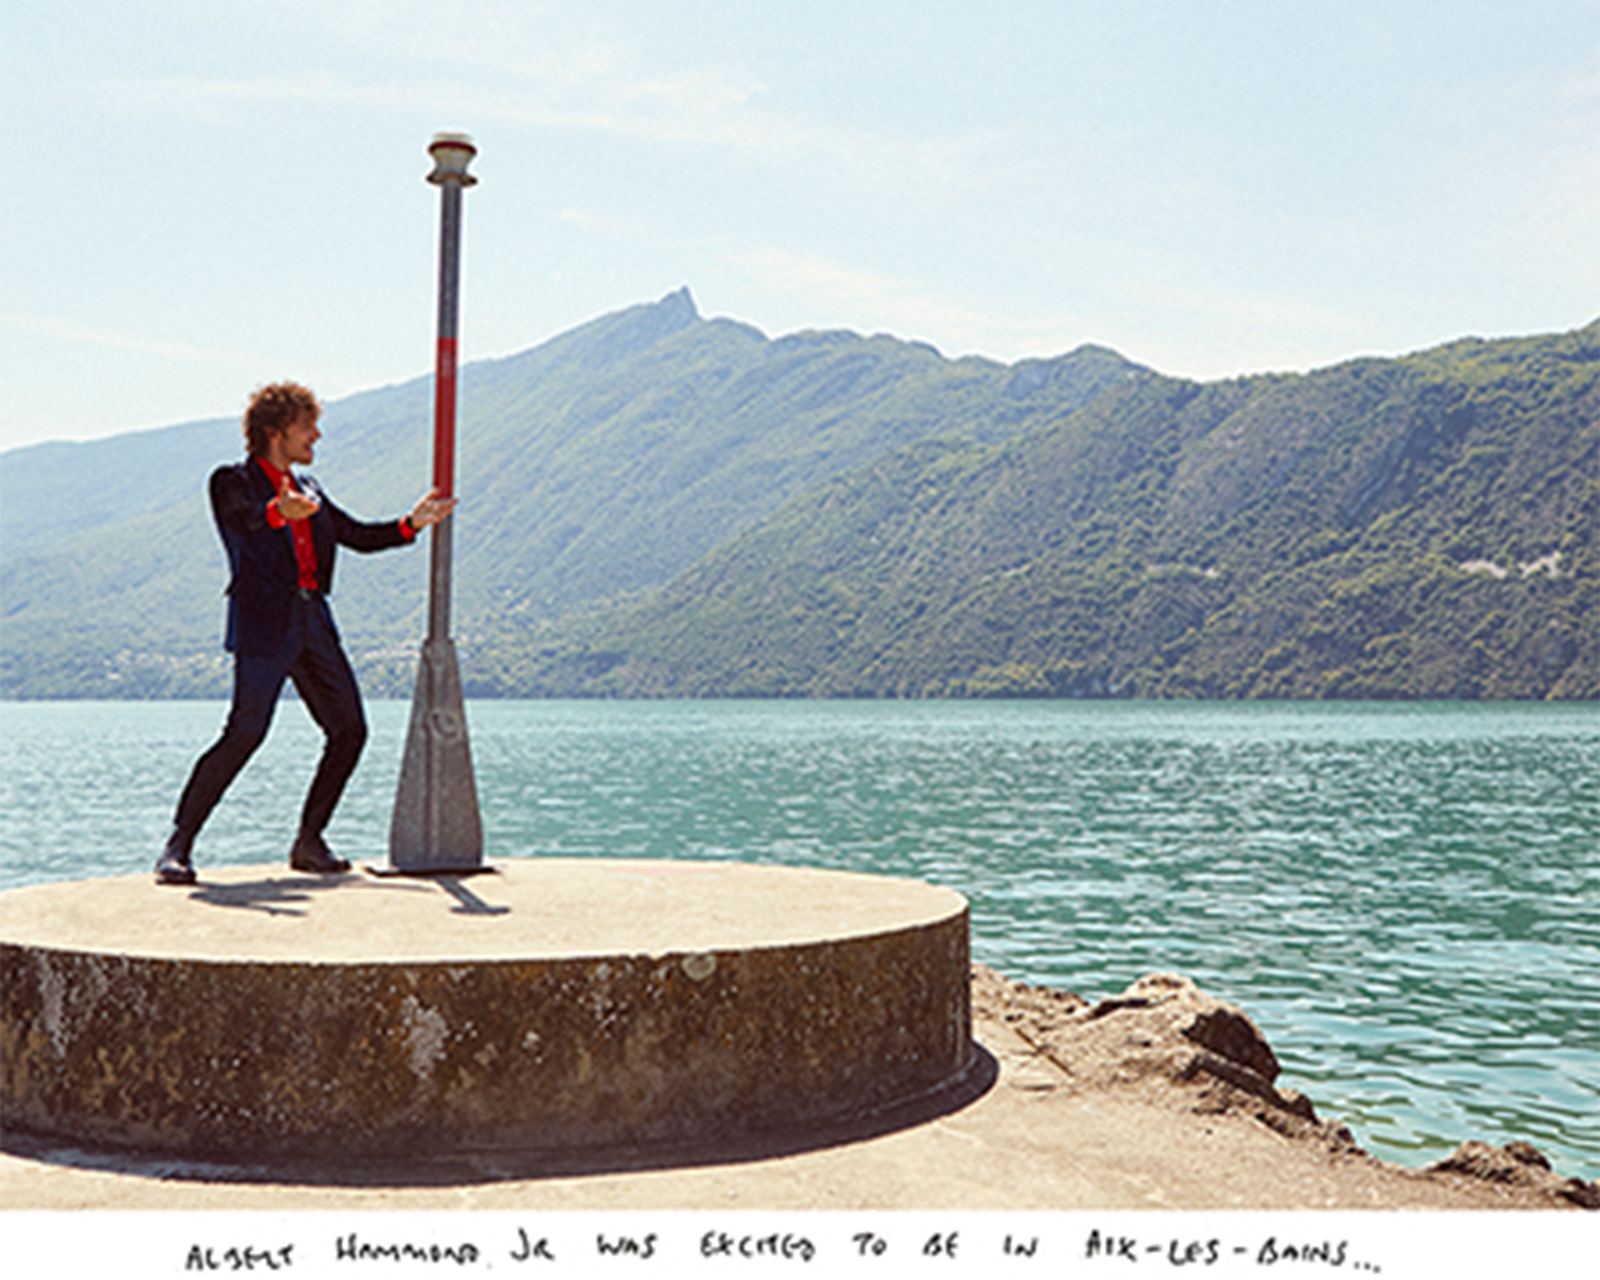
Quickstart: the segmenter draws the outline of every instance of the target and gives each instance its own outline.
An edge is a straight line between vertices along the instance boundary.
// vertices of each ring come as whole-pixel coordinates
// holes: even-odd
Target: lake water
[[[1600,1178],[1600,712],[1592,705],[718,702],[478,702],[468,708],[489,856],[638,856],[802,864],[916,877],[958,889],[971,900],[974,956],[1011,977],[1102,997],[1153,971],[1178,971],[1253,1015],[1284,1063],[1284,1078],[1383,1159],[1428,1164],[1467,1138],[1534,1141],[1564,1174]],[[220,728],[226,706],[214,703],[0,703],[0,886],[145,871],[153,864],[189,766]],[[271,738],[214,816],[196,850],[199,866],[282,860],[319,742],[301,707],[285,703]],[[356,860],[383,861],[408,705],[370,703],[370,748],[329,834],[333,849]]]

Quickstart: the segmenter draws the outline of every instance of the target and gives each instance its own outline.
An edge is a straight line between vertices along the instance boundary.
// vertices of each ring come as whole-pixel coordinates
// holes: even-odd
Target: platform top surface
[[[358,871],[341,877],[298,874],[279,865],[202,869],[199,884],[186,887],[157,886],[150,874],[38,885],[0,893],[0,942],[51,949],[218,962],[381,963],[560,959],[616,955],[663,955],[801,945],[910,929],[948,919],[967,908],[960,894],[921,882],[828,870],[711,862],[541,859],[494,861],[492,874],[422,879],[381,877]]]

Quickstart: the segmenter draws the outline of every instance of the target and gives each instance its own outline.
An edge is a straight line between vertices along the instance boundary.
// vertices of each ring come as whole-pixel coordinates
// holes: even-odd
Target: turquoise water
[[[745,702],[643,703],[490,702],[468,708],[489,857],[554,855],[704,858],[819,865],[918,877],[953,887],[971,899],[975,956],[1010,976],[1102,997],[1150,971],[1180,971],[1253,1015],[1284,1062],[1284,1077],[1380,1157],[1420,1166],[1469,1138],[1534,1141],[1563,1173],[1600,1178],[1600,710],[1538,705]],[[212,703],[0,704],[0,886],[146,870],[153,863],[189,765],[219,729],[226,707]],[[203,866],[282,859],[314,760],[318,737],[299,706],[284,704],[272,738],[217,812],[196,853]],[[369,752],[329,835],[334,849],[355,859],[382,860],[408,707],[373,703]]]

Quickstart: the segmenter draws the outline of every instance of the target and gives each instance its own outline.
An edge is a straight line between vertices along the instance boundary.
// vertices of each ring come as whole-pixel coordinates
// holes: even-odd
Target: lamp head
[[[439,185],[451,182],[464,186],[474,185],[478,180],[467,172],[467,166],[476,154],[476,149],[467,133],[445,131],[436,133],[428,149],[435,166],[426,181]]]

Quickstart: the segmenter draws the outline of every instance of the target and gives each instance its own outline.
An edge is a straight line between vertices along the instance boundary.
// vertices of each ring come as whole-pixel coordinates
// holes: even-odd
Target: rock
[[[1092,1005],[1074,995],[1012,983],[990,970],[974,966],[974,1009],[999,1008],[1004,1021],[1083,1089],[1106,1087],[1141,1090],[1151,1100],[1165,1100],[1195,1112],[1216,1115],[1239,1111],[1288,1136],[1317,1138],[1334,1150],[1354,1149],[1354,1141],[1346,1127],[1318,1122],[1311,1101],[1293,1090],[1279,1090],[1274,1083],[1282,1068],[1263,1034],[1243,1011],[1204,993],[1191,979],[1173,974],[1146,975],[1119,995]]]
[[[1499,1148],[1480,1141],[1469,1141],[1462,1144],[1447,1158],[1428,1167],[1427,1173],[1457,1174],[1495,1183],[1531,1189],[1558,1200],[1589,1209],[1600,1209],[1600,1185],[1572,1177],[1562,1177],[1554,1172],[1547,1158],[1535,1147],[1525,1141],[1514,1141]]]
[[[1116,1012],[1136,1009],[1149,1011],[1144,1021],[1159,1025],[1163,1032],[1180,1036],[1217,1054],[1270,1084],[1282,1070],[1269,1044],[1250,1018],[1238,1009],[1203,993],[1191,979],[1177,975],[1159,974],[1141,978],[1120,997],[1097,1004],[1086,1016],[1095,1020]]]
[[[1072,993],[1014,983],[982,965],[973,965],[972,1012],[1004,1023],[1065,1078],[1060,1087],[1086,1094],[1103,1089],[1136,1092],[1142,1101],[1206,1115],[1248,1117],[1289,1138],[1314,1142],[1345,1167],[1389,1168],[1360,1149],[1346,1126],[1318,1120],[1309,1098],[1275,1085],[1281,1066],[1263,1034],[1243,1011],[1205,993],[1189,978],[1164,973],[1143,977],[1120,994],[1093,1004]],[[1523,1207],[1543,1199],[1552,1207],[1600,1208],[1600,1185],[1556,1174],[1543,1154],[1526,1141],[1515,1141],[1498,1148],[1475,1140],[1426,1170],[1400,1170],[1403,1176],[1425,1181],[1467,1178],[1499,1187]]]

